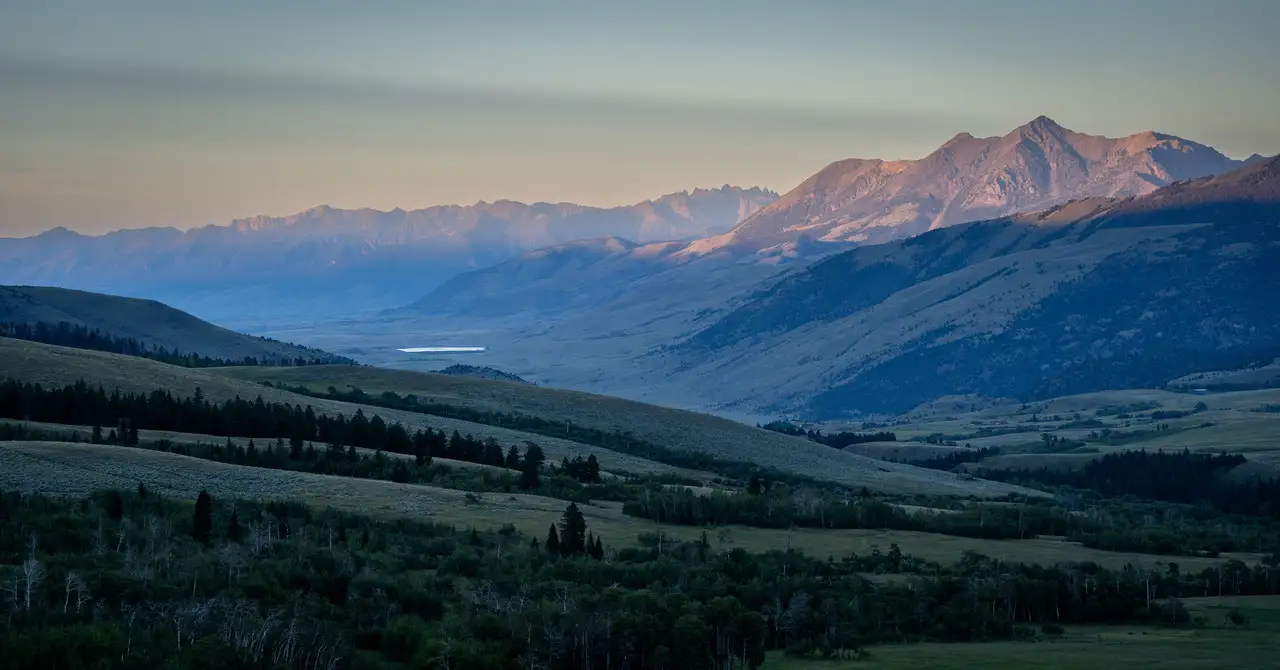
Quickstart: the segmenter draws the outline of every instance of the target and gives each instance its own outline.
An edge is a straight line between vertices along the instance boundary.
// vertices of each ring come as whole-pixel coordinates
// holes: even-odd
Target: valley
[[[114,6],[74,1],[0,8],[0,176],[0,668],[7,670],[899,670],[1267,667],[1280,640],[1280,139],[1274,69],[1279,12],[1264,3],[1086,7],[813,3],[533,4],[402,3],[373,10],[349,3]]]

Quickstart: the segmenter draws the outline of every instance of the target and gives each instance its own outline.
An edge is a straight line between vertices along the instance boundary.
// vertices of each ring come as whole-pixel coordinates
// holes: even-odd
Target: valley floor
[[[1102,668],[1160,668],[1168,670],[1252,670],[1273,666],[1280,639],[1280,596],[1254,596],[1226,598],[1194,598],[1183,601],[1194,616],[1204,617],[1204,627],[1181,629],[1146,627],[1068,627],[1064,635],[1051,638],[1040,633],[1034,641],[949,644],[933,643],[872,647],[867,658],[855,661],[828,661],[788,657],[778,651],[770,654],[766,667],[782,670],[1057,670],[1098,670]],[[1236,627],[1225,620],[1227,613],[1237,609],[1248,622]]]

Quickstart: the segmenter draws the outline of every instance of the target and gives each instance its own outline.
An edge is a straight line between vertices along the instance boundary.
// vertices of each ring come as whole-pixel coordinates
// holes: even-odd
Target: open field
[[[316,375],[335,370],[352,374],[352,383],[362,382],[365,375],[406,374],[444,380],[457,394],[474,385],[492,407],[601,427],[627,429],[669,448],[699,451],[726,459],[745,461],[823,480],[885,492],[993,496],[1029,491],[1018,487],[907,466],[884,463],[714,417],[580,393],[548,390],[521,384],[444,375],[425,375],[351,366],[315,366],[289,368],[188,369],[143,359],[0,338],[0,375],[47,385],[70,384],[82,379],[105,388],[145,393],[160,387],[181,395],[193,394],[198,387],[210,400],[263,397],[265,401],[310,405],[318,412],[351,416],[359,408],[412,430],[429,427],[498,440],[505,447],[535,440],[552,460],[595,453],[605,471],[626,473],[675,473],[706,480],[708,475],[580,443],[440,417],[306,397],[239,378],[263,371],[283,374],[294,371]],[[322,389],[329,385],[342,386],[349,382],[337,377],[330,382],[311,382]]]
[[[1152,627],[1070,627],[1058,640],[1039,635],[1037,641],[945,644],[938,643],[871,647],[869,658],[857,661],[824,661],[788,658],[779,653],[770,654],[764,667],[780,670],[1022,670],[1031,668],[1049,670],[1098,670],[1108,668],[1160,668],[1168,670],[1252,670],[1275,666],[1275,652],[1280,644],[1280,596],[1254,596],[1250,597],[1191,599],[1183,601],[1194,616],[1204,616],[1207,626],[1191,629],[1168,629]],[[1237,606],[1249,623],[1237,629],[1223,622],[1225,614]]]
[[[140,481],[153,490],[192,498],[203,488],[218,496],[253,498],[285,498],[383,517],[428,517],[451,525],[495,528],[509,522],[527,535],[543,537],[549,525],[558,521],[566,502],[534,495],[486,493],[471,501],[464,492],[436,487],[291,472],[225,464],[156,451],[113,446],[44,442],[0,442],[0,488],[78,495],[109,487],[134,489]],[[793,531],[732,526],[705,528],[713,546],[722,549],[740,547],[754,553],[791,547],[817,557],[869,553],[874,545],[886,551],[895,542],[907,553],[942,562],[952,562],[970,550],[1011,561],[1053,564],[1064,561],[1094,561],[1114,568],[1129,563],[1160,568],[1175,559],[1186,569],[1198,569],[1215,564],[1217,559],[1155,556],[1101,551],[1054,540],[1001,541],[972,539],[909,531],[797,529]],[[600,502],[582,506],[590,528],[613,547],[633,543],[640,533],[662,532],[675,539],[696,540],[704,528],[664,525],[623,515],[619,503]],[[1256,556],[1242,555],[1237,558],[1253,563]]]
[[[1251,462],[1232,477],[1274,476],[1270,463],[1280,461],[1280,413],[1259,411],[1268,405],[1280,405],[1280,388],[1205,394],[1180,393],[1164,390],[1139,389],[1099,392],[1030,403],[972,404],[973,410],[951,404],[932,403],[904,416],[886,427],[898,435],[900,442],[854,445],[847,450],[872,457],[916,460],[944,454],[954,449],[1000,447],[1002,455],[983,460],[980,468],[968,468],[976,473],[983,468],[1076,468],[1103,454],[1137,449],[1243,453]],[[1085,443],[1089,453],[1044,453],[1043,434]],[[1105,430],[1122,434],[1146,430],[1150,434],[1108,445],[1099,435]],[[948,447],[910,441],[940,434],[962,446]],[[1151,419],[1153,411],[1194,412],[1183,417]],[[858,425],[836,424],[821,427],[827,432],[859,429]],[[1064,427],[1074,422],[1094,422],[1086,427]],[[1153,431],[1156,424],[1167,426],[1167,431]],[[1193,411],[1202,401],[1207,409]],[[983,435],[984,431],[1004,434]]]

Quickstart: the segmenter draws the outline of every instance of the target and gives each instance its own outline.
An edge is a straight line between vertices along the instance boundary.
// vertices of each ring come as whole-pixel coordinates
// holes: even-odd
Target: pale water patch
[[[486,347],[455,347],[441,346],[439,347],[427,347],[399,348],[398,351],[406,353],[482,353],[488,350]]]

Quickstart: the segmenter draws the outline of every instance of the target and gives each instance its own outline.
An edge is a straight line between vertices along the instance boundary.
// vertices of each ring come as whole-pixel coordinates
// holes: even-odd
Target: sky
[[[185,2],[166,0],[5,0],[0,3],[0,236],[22,236],[60,225],[92,234],[125,227],[205,225],[257,214],[284,215],[320,205],[390,209],[502,199],[622,205],[696,187],[759,185],[783,192],[839,158],[918,158],[961,131],[981,136],[1000,135],[1044,113],[1074,131],[1118,136],[1151,129],[1206,143],[1236,158],[1280,153],[1280,1],[1129,0],[1050,2],[911,0],[889,3],[852,0],[575,2],[563,1],[300,0]]]

